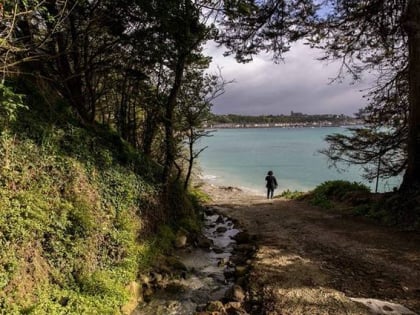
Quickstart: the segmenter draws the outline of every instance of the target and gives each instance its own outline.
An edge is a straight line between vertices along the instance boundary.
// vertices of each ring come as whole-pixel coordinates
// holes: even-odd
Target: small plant
[[[210,196],[208,195],[198,188],[193,188],[189,190],[189,197],[192,203],[193,207],[198,208],[204,203],[210,202],[211,200]]]
[[[286,199],[297,200],[302,198],[305,194],[304,192],[296,191],[298,190],[292,191],[288,189],[284,191],[278,196],[275,197],[279,197],[284,198]]]
[[[27,108],[23,103],[23,95],[15,93],[11,88],[7,86],[0,82],[0,123],[5,124],[8,122],[16,120],[16,116],[17,112],[20,108]]]

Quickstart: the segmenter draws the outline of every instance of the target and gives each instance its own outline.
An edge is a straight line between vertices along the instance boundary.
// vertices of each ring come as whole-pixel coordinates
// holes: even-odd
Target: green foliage
[[[149,267],[161,252],[169,250],[173,242],[173,232],[164,226],[154,238],[138,237],[156,229],[148,223],[151,215],[166,208],[178,211],[178,207],[188,214],[188,200],[182,190],[175,190],[171,199],[177,206],[164,206],[158,197],[159,187],[154,179],[160,171],[156,166],[138,154],[118,137],[104,129],[91,130],[67,123],[50,125],[44,121],[36,122],[36,117],[25,114],[19,118],[9,131],[1,132],[0,140],[0,312],[10,314],[119,314],[120,307],[129,299],[124,286],[136,279],[138,272]],[[31,133],[26,127],[35,125]],[[151,222],[157,226],[160,221]]]
[[[197,233],[200,232],[202,225],[202,221],[197,217],[199,216],[189,216],[181,219],[178,224],[181,228],[186,230],[189,232]]]
[[[351,198],[356,194],[370,194],[370,189],[366,186],[356,182],[351,183],[351,182],[340,180],[334,181],[327,181],[323,183],[318,186],[310,193],[309,198],[310,202],[314,205],[319,206],[325,208],[332,208],[332,201],[344,201],[347,199]]]
[[[174,243],[176,237],[173,228],[167,225],[162,225],[161,227],[160,225],[158,232],[158,236],[156,240],[159,246],[157,246],[163,250],[163,251],[167,251],[173,247],[173,241]]]
[[[192,203],[195,208],[199,208],[204,203],[210,202],[211,200],[210,196],[198,188],[192,188],[188,191],[190,199]]]
[[[23,95],[15,93],[12,88],[7,86],[0,82],[0,126],[12,121],[16,120],[16,116],[17,112],[20,108],[26,108],[23,102]]]
[[[162,249],[157,246],[157,242],[159,241],[159,238],[155,239],[151,239],[145,240],[137,247],[137,255],[138,259],[136,263],[137,266],[140,271],[149,269],[155,259],[159,255],[162,250]]]
[[[312,204],[327,209],[334,208],[349,215],[362,216],[385,225],[398,226],[401,228],[413,230],[419,230],[420,226],[420,208],[418,205],[419,196],[418,191],[414,190],[408,194],[404,192],[399,192],[379,194],[374,194],[370,193],[369,188],[359,183],[342,181],[328,181],[316,187],[313,191],[302,197]]]
[[[99,270],[84,276],[79,280],[81,289],[83,293],[94,296],[105,297],[114,295],[115,293],[117,294],[116,299],[124,299],[126,295],[126,292],[124,292],[124,288],[121,283],[115,277],[112,270]]]
[[[418,231],[420,228],[420,208],[417,201],[419,197],[418,191],[414,191],[409,193],[404,192],[390,193],[379,195],[366,202],[355,207],[354,214],[364,216],[387,225],[398,226],[401,228]]]
[[[311,204],[323,208],[328,209],[332,208],[333,204],[332,204],[331,200],[328,199],[327,196],[326,196],[322,194],[314,194],[310,200]]]
[[[288,199],[295,200],[302,199],[305,193],[304,192],[296,191],[292,191],[288,189],[284,191],[277,197],[280,197]]]
[[[72,290],[63,289],[57,286],[46,287],[39,289],[37,294],[38,302],[18,312],[9,314],[30,314],[37,315],[52,314],[56,315],[73,314],[110,314],[108,315],[122,314],[119,309],[121,301],[128,299],[123,288],[114,282],[105,275],[100,275],[94,274],[91,280],[93,286],[96,286],[93,292],[87,293],[79,292]],[[98,292],[98,288],[107,291],[113,290],[115,292],[112,295],[108,293],[102,294]],[[99,283],[97,287],[95,283]]]
[[[340,180],[336,180],[334,181],[327,181],[316,187],[313,193],[315,194],[324,195],[331,198],[340,200],[346,197],[348,193],[356,192],[360,192],[369,193],[370,189],[366,185],[359,183],[355,182],[351,182]]]

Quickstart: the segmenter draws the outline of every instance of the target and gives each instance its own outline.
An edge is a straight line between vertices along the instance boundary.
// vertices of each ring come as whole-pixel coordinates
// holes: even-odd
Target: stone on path
[[[402,305],[380,300],[375,299],[363,298],[351,298],[352,301],[360,303],[364,305],[369,308],[372,312],[374,314],[397,315],[418,315]]]
[[[186,247],[187,243],[187,236],[184,234],[178,234],[176,237],[174,246],[179,249],[182,248]]]

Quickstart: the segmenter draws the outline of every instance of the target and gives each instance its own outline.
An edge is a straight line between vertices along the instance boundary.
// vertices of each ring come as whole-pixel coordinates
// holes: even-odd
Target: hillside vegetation
[[[298,113],[293,113],[293,110],[290,115],[257,115],[253,116],[229,114],[230,115],[217,115],[213,114],[208,117],[207,125],[227,125],[231,124],[238,125],[265,124],[271,125],[292,124],[329,125],[339,126],[342,125],[351,125],[362,124],[361,120],[340,114],[340,115],[327,114],[313,115]]]
[[[174,227],[183,216],[194,217],[191,205],[181,189],[173,193],[174,187],[163,196],[157,176],[162,170],[154,163],[143,157],[111,131],[100,126],[83,128],[68,116],[52,123],[45,120],[46,113],[32,110],[21,110],[16,123],[1,132],[0,157],[0,307],[2,314],[121,314],[121,307],[131,298],[126,286],[136,280],[138,273],[146,270],[158,253],[166,250],[170,245],[167,233],[158,232],[172,230],[161,226]]]

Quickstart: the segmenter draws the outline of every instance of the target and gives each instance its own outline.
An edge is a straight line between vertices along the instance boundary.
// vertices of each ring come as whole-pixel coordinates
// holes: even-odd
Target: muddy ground
[[[252,195],[235,188],[205,185],[201,188],[213,198],[210,204],[226,215],[238,221],[241,227],[249,233],[256,236],[257,248],[249,279],[249,291],[254,300],[261,300],[263,314],[372,314],[364,305],[354,302],[349,298],[372,298],[401,304],[420,315],[420,234],[379,226],[372,222],[331,210],[326,210],[313,207],[304,202],[281,199],[268,200],[261,196]],[[392,306],[380,305],[378,313],[389,314],[405,314]]]

